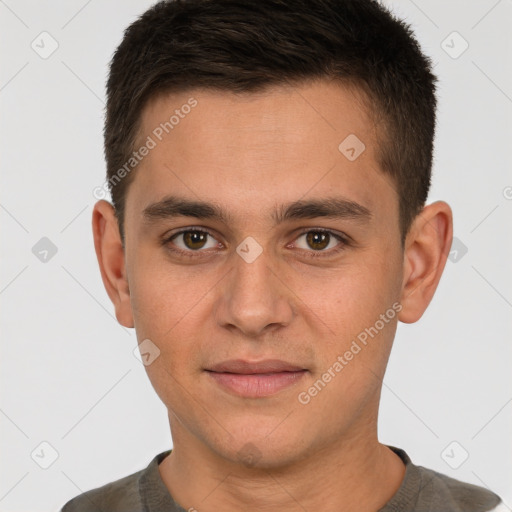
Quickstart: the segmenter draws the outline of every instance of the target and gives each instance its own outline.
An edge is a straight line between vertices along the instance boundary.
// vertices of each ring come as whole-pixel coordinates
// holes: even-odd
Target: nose
[[[233,254],[233,267],[226,277],[216,310],[216,318],[219,325],[232,331],[237,330],[247,337],[256,338],[270,331],[289,325],[294,315],[293,296],[288,288],[284,285],[284,280],[273,267],[271,259],[264,250],[256,260],[249,263],[236,253]]]

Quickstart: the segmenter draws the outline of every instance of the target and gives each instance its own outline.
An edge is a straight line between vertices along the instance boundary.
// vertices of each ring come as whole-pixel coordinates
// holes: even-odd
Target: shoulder
[[[406,466],[406,474],[401,487],[388,505],[381,512],[404,510],[419,512],[441,511],[446,512],[502,512],[503,503],[498,495],[485,488],[458,480],[433,470],[420,466],[414,465],[403,450],[392,448],[402,459]]]
[[[143,497],[141,493],[141,487],[147,488],[147,484],[157,478],[158,470],[158,463],[171,451],[166,451],[155,456],[146,468],[114,481],[88,491],[81,494],[69,501],[61,508],[60,512],[95,512],[99,511],[118,512],[125,512],[129,510],[143,510]]]
[[[138,486],[139,478],[143,470],[130,475],[97,488],[90,490],[79,495],[66,503],[61,510],[61,512],[90,512],[98,510],[107,510],[110,512],[118,512],[129,510],[137,510],[141,508],[140,496]]]
[[[432,470],[420,467],[424,474],[424,479],[427,481],[432,478],[432,490],[435,495],[434,502],[439,504],[439,506],[444,505],[449,502],[455,512],[488,512],[495,511],[502,501],[496,494],[487,489],[452,478]]]

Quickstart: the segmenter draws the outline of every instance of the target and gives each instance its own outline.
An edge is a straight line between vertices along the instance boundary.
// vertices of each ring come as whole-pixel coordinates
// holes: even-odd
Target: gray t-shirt
[[[437,472],[413,464],[407,454],[401,449],[390,447],[403,461],[406,467],[405,477],[399,489],[392,498],[379,512],[492,512],[501,502],[500,498],[489,490],[453,479]],[[100,487],[81,494],[64,505],[60,512],[188,512],[174,501],[160,476],[158,465],[172,451],[169,450],[156,455],[145,469]]]

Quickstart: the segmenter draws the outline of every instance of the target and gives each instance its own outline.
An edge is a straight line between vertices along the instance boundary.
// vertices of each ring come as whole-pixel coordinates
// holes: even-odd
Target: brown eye
[[[330,235],[327,233],[315,231],[311,231],[306,234],[306,240],[309,246],[310,247],[315,250],[322,250],[326,248],[329,244],[330,240]]]
[[[190,230],[184,230],[173,235],[168,241],[169,242],[180,250],[188,252],[205,252],[199,250],[214,248],[218,246],[217,240],[208,232],[200,230]]]
[[[302,250],[303,255],[308,257],[333,256],[342,250],[350,244],[347,238],[325,229],[310,229],[302,232],[298,237],[294,243],[294,246]]]
[[[189,231],[184,233],[183,234],[183,240],[186,246],[190,249],[196,250],[203,248],[206,242],[208,235],[207,233],[196,231]]]

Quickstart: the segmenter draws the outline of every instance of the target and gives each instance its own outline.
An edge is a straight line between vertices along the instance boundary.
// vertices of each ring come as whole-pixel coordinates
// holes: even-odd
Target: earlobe
[[[437,201],[425,207],[413,222],[405,243],[401,303],[403,307],[398,317],[403,323],[412,323],[419,320],[428,306],[438,285],[446,263],[452,241],[453,229],[452,213],[448,204],[442,201]]]
[[[133,316],[131,308],[130,296],[125,264],[125,254],[121,239],[117,220],[113,206],[108,201],[100,200],[95,205],[93,210],[92,223],[95,249],[104,286],[115,308],[116,317],[119,323],[125,327],[134,327]]]

